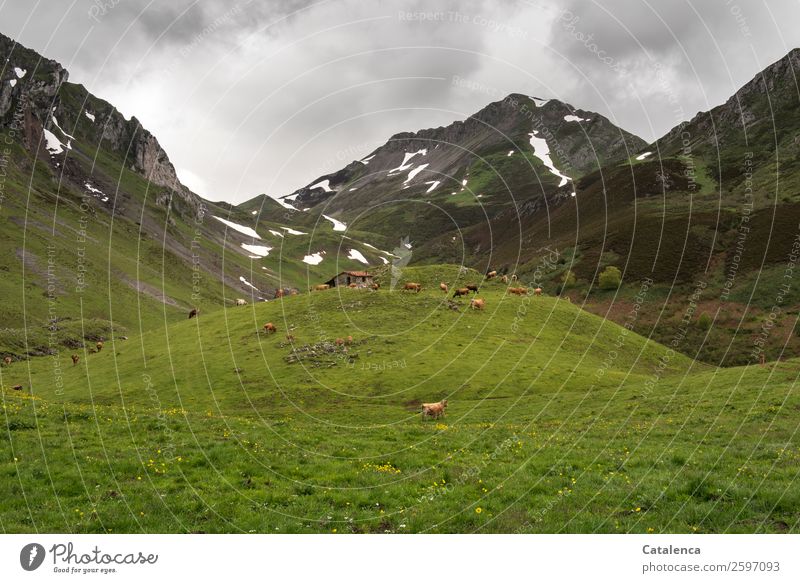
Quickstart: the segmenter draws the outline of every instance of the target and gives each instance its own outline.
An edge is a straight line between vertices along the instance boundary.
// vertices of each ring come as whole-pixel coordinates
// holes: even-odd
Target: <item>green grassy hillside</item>
[[[419,294],[391,290],[387,279],[380,291],[338,289],[221,311],[107,344],[100,353],[81,353],[82,361],[73,367],[68,357],[36,359],[1,368],[4,438],[0,443],[0,525],[4,531],[166,532],[740,532],[797,530],[799,499],[793,484],[798,472],[796,364],[721,370],[701,365],[554,297],[508,297],[499,283],[484,284],[479,295],[488,301],[485,312],[468,310],[466,301],[451,303],[437,287],[440,279],[454,285],[481,280],[475,272],[460,273],[456,267],[407,268],[401,280],[421,281],[427,288]],[[443,419],[422,421],[418,403],[445,398],[451,403]],[[260,328],[270,320],[279,330],[266,336]],[[353,336],[351,345],[338,346],[334,339]]]

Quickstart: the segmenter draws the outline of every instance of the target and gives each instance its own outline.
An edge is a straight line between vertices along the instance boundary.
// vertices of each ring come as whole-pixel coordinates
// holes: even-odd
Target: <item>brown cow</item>
[[[277,330],[276,326],[271,322],[268,322],[263,326],[264,330],[267,334],[275,333]]]
[[[477,284],[467,284],[466,287],[467,289],[475,294],[479,293],[479,288]]]
[[[354,340],[352,336],[350,334],[345,340],[345,344],[350,345],[352,345]]]
[[[286,292],[282,289],[276,289],[274,296],[274,299],[279,299],[284,297],[285,293]]]
[[[345,342],[346,341],[342,338],[336,338],[334,342],[336,346],[343,346]]]
[[[436,403],[422,403],[422,417],[430,416],[435,419],[437,419],[445,414],[445,411],[448,403],[446,399]]]
[[[538,287],[534,289],[534,292],[537,297],[538,296],[542,295],[542,288]]]
[[[492,270],[492,271],[487,272],[486,277],[487,280],[491,279],[497,276],[497,272],[496,270]]]
[[[80,359],[79,355],[77,354],[73,354],[71,357],[73,364],[73,366],[77,365]]]
[[[297,296],[298,294],[298,290],[294,289],[293,288],[290,292],[290,295],[293,296]]]
[[[7,357],[4,357],[3,361],[7,366],[11,364],[13,360],[12,359],[10,356],[5,356]]]
[[[199,315],[199,309],[195,308],[193,308],[189,313],[189,314],[188,318],[191,319]]]
[[[104,346],[104,344],[102,341],[98,341],[96,344],[96,350],[98,353],[101,352]]]
[[[374,291],[376,291],[380,289],[380,284],[376,282],[371,285],[371,289]]]
[[[293,343],[295,339],[295,337],[291,334],[287,334],[286,337],[285,337],[288,342]]]
[[[458,288],[454,290],[453,298],[454,297],[455,298],[461,296],[467,296],[470,292],[471,291],[467,288]]]
[[[418,283],[411,282],[407,282],[404,286],[403,290],[407,290],[412,291],[418,293],[422,290],[422,285]]]
[[[514,282],[518,280],[518,276],[516,274],[512,274],[510,277],[510,281],[512,281]]]
[[[506,284],[508,284],[508,277],[507,275],[503,275],[500,279],[501,283]]]
[[[470,308],[474,310],[476,309],[481,310],[483,310],[485,306],[485,300],[480,298],[473,298],[470,302]]]
[[[322,291],[330,289],[330,285],[328,284],[318,284],[320,285],[315,285],[312,289],[312,291]]]
[[[15,390],[19,391],[23,389],[22,385],[18,385],[20,384],[12,386],[12,389]]]
[[[442,291],[446,293],[448,292],[448,287],[446,283],[444,282],[440,282],[439,286],[441,291]]]
[[[523,296],[521,295],[526,295],[528,292],[527,288],[523,287],[509,287],[507,290],[508,293]]]
[[[351,283],[347,286],[352,289],[358,288],[358,284],[355,283]]]

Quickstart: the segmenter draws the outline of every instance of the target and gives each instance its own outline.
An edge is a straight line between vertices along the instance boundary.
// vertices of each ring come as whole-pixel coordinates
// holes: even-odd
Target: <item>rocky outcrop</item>
[[[51,159],[39,146],[43,143],[42,132],[44,127],[61,139],[62,133],[55,125],[54,117],[63,129],[74,127],[84,114],[84,109],[91,108],[96,118],[88,130],[84,127],[79,140],[113,153],[129,167],[164,191],[154,192],[154,200],[163,205],[175,204],[174,195],[181,201],[178,211],[197,215],[202,205],[200,198],[180,183],[172,163],[154,135],[145,129],[135,117],[128,120],[110,104],[91,95],[81,86],[68,83],[68,72],[56,61],[45,59],[35,52],[16,43],[7,37],[0,35],[0,55],[5,63],[0,80],[0,127],[14,127],[20,129],[19,136],[27,148],[44,159]],[[71,99],[62,94],[66,90]],[[55,156],[54,163],[59,163]]]

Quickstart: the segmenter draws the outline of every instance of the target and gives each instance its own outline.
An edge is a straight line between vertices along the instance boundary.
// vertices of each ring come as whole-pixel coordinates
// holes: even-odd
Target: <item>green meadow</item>
[[[0,529],[5,532],[278,532],[282,533],[529,532],[786,532],[800,529],[797,361],[724,369],[703,365],[556,297],[508,296],[499,281],[482,284],[485,311],[470,310],[467,300],[453,300],[438,289],[439,280],[453,287],[481,280],[478,273],[451,266],[406,268],[400,281],[422,281],[422,293],[402,292],[384,275],[380,291],[336,289],[203,313],[200,317],[109,340],[101,351],[75,350],[81,361],[73,367],[69,352],[17,362],[0,369],[3,415],[0,425]],[[447,415],[437,420],[420,418],[420,403],[448,399]],[[277,333],[265,334],[265,322],[276,324]]]

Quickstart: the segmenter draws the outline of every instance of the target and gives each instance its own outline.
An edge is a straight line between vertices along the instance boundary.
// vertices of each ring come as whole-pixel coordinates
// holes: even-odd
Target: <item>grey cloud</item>
[[[96,0],[109,8],[95,19],[88,17],[95,0],[80,0],[72,5],[40,4],[32,16],[28,3],[4,3],[0,9],[1,31],[70,68],[71,79],[138,119],[159,138],[177,166],[200,177],[208,185],[203,194],[216,199],[241,200],[265,191],[275,195],[286,194],[324,172],[335,169],[398,132],[440,125],[466,116],[511,92],[517,91],[562,99],[579,108],[601,112],[628,130],[652,140],[680,121],[727,98],[735,89],[799,42],[798,3],[784,0],[757,3],[633,0],[496,0],[492,2],[444,0],[355,0],[203,1]],[[570,31],[558,17],[566,11],[579,19]],[[454,75],[472,82],[468,87],[452,83]]]

